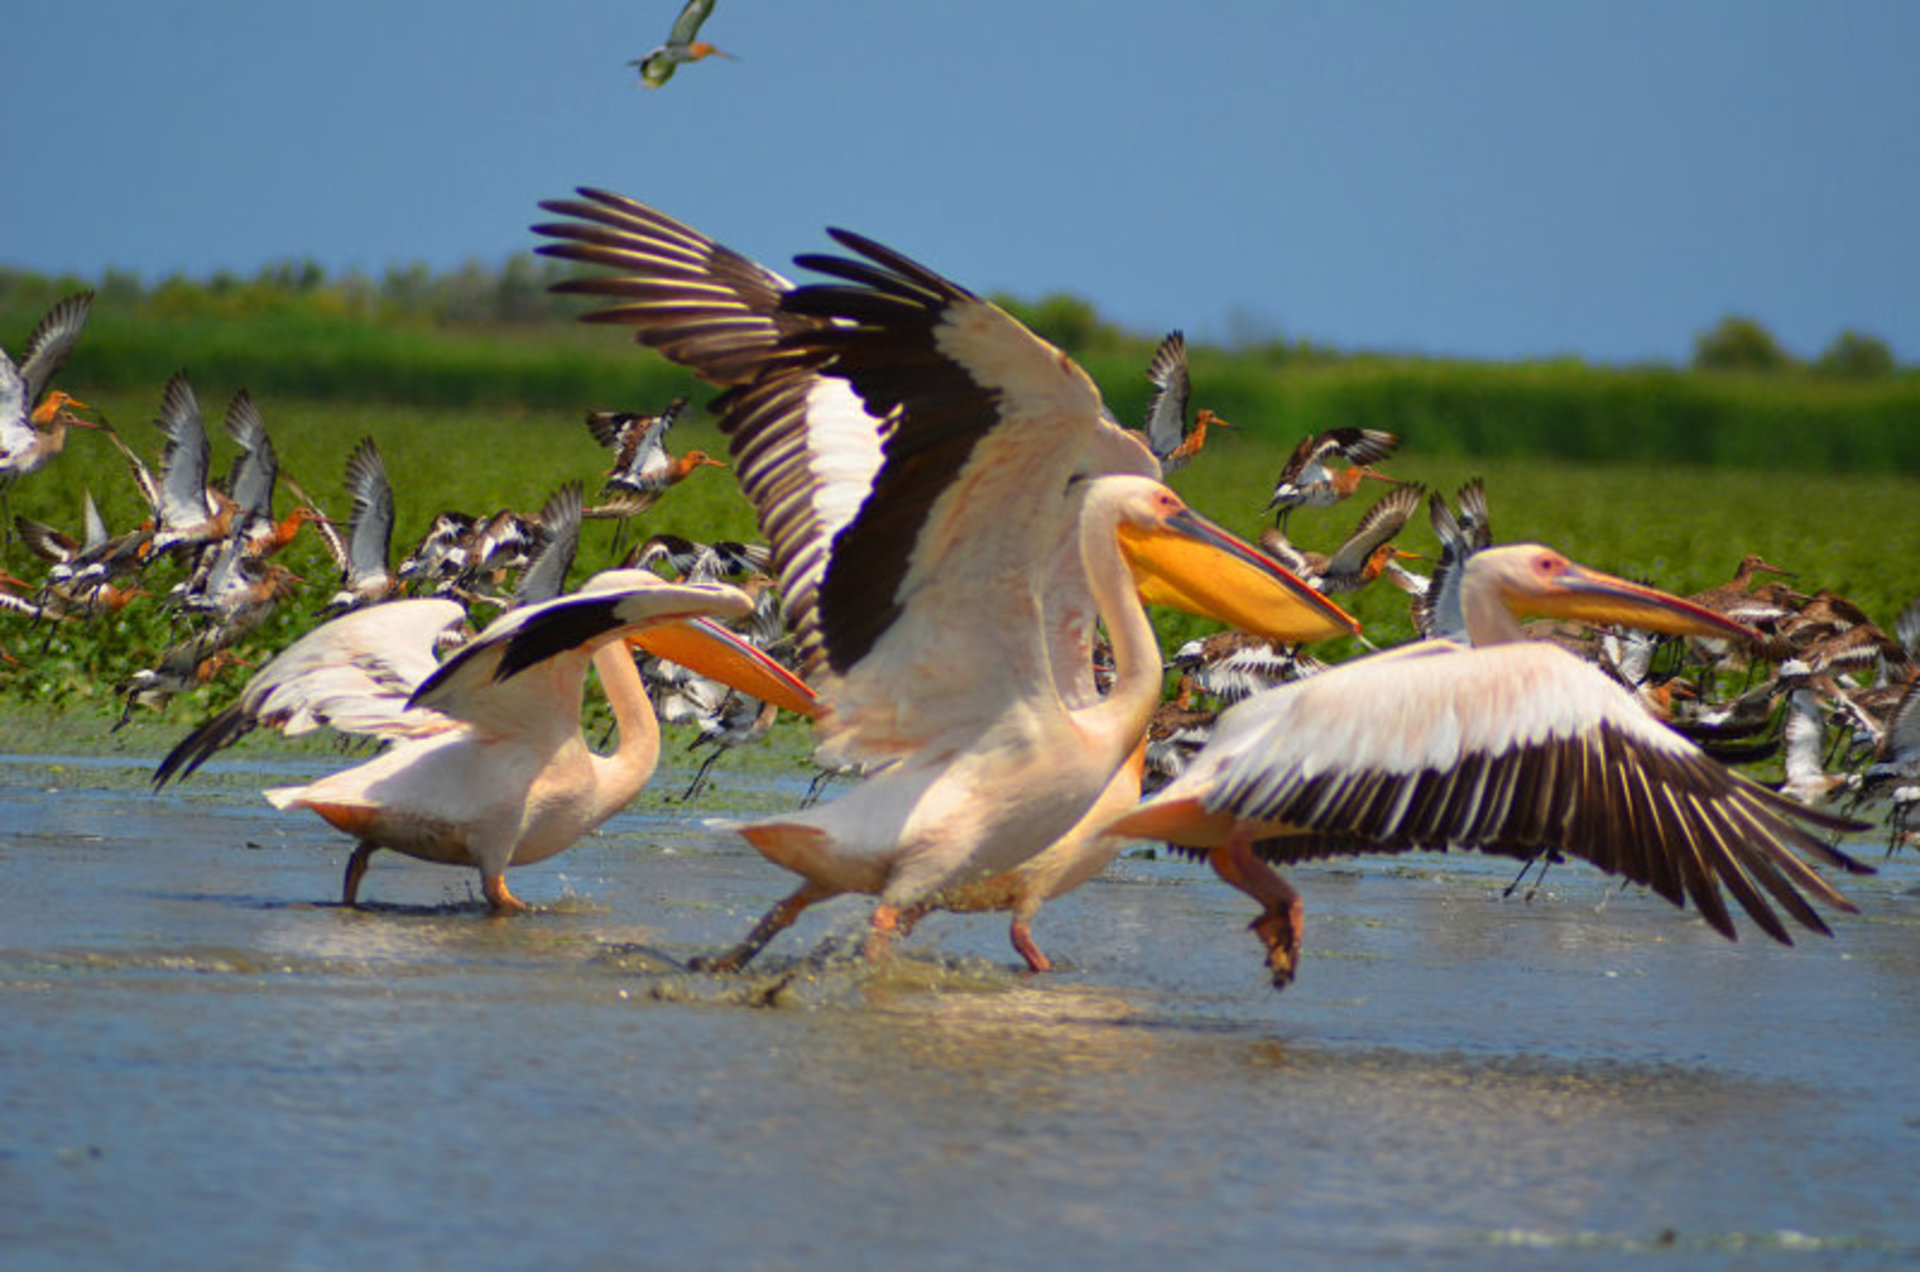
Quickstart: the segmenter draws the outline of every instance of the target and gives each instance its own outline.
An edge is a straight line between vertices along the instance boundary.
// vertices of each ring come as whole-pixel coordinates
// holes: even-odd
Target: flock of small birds
[[[200,404],[185,373],[165,385],[154,424],[164,446],[152,461],[81,400],[49,384],[80,338],[94,297],[85,291],[58,302],[27,338],[17,363],[0,349],[0,493],[64,453],[70,426],[101,432],[116,449],[150,513],[133,529],[110,530],[88,493],[77,532],[10,515],[10,538],[41,565],[36,579],[0,570],[0,611],[15,616],[12,649],[27,649],[36,625],[93,621],[140,602],[168,610],[178,635],[155,666],[128,669],[117,729],[139,709],[164,709],[175,695],[261,661],[240,651],[242,640],[308,582],[274,559],[304,530],[319,538],[336,570],[323,618],[404,596],[452,597],[468,607],[475,628],[491,615],[560,595],[578,550],[583,519],[638,519],[693,472],[726,464],[698,450],[674,456],[666,438],[689,404],[678,396],[655,412],[587,411],[585,425],[612,457],[592,505],[576,481],[553,493],[538,511],[438,512],[423,537],[394,559],[395,493],[375,441],[363,438],[346,457],[342,479],[351,510],[339,520],[280,469],[259,406],[244,388],[228,403],[223,426],[239,450],[225,477],[209,473],[210,446]],[[1762,648],[1633,634],[1542,631],[1541,637],[1565,642],[1636,694],[1650,713],[1727,763],[1782,762],[1781,792],[1811,807],[1886,810],[1890,849],[1920,832],[1920,598],[1885,628],[1832,590],[1801,590],[1787,570],[1748,554],[1727,582],[1688,599],[1765,634]],[[1304,437],[1275,478],[1260,546],[1322,593],[1339,597],[1384,579],[1408,594],[1411,620],[1420,637],[1462,638],[1461,614],[1435,611],[1436,583],[1493,540],[1486,490],[1475,480],[1453,502],[1374,468],[1394,455],[1400,439],[1377,429],[1337,428]],[[1206,742],[1219,711],[1260,691],[1314,675],[1327,665],[1299,648],[1229,630],[1183,644],[1167,663],[1173,691],[1151,723],[1144,789],[1165,785]],[[619,568],[653,569],[672,579],[729,581],[755,598],[754,613],[733,625],[744,638],[778,659],[788,640],[766,546],[656,534],[615,555]],[[643,671],[660,719],[697,728],[694,746],[708,752],[684,796],[697,795],[720,756],[770,729],[775,708],[660,659],[646,659]],[[1146,368],[1153,389],[1140,431],[1169,473],[1194,460],[1220,417],[1193,409],[1184,335],[1171,332]],[[1294,509],[1335,507],[1371,481],[1386,487],[1330,553],[1295,546],[1284,529]],[[1442,552],[1428,575],[1395,543],[1425,504]],[[0,643],[0,657],[18,667],[21,656]],[[823,767],[808,801],[836,772]],[[293,499],[277,512],[282,487]]]
[[[130,668],[116,687],[125,702],[115,730],[141,709],[163,710],[176,695],[261,660],[241,650],[276,608],[311,585],[276,559],[303,531],[318,538],[335,570],[322,619],[405,596],[437,596],[461,601],[478,627],[490,615],[560,595],[578,550],[583,519],[615,519],[623,530],[695,471],[726,465],[695,449],[677,457],[668,450],[667,433],[687,403],[680,397],[655,414],[589,410],[585,425],[613,456],[594,505],[586,505],[578,481],[555,491],[536,512],[441,510],[419,541],[394,557],[395,493],[375,440],[363,438],[344,459],[343,484],[351,510],[337,519],[280,467],[257,401],[243,388],[228,403],[223,426],[239,450],[225,476],[210,473],[210,443],[200,401],[184,372],[165,384],[154,424],[163,446],[150,458],[76,396],[46,388],[80,339],[94,298],[84,291],[59,302],[28,336],[17,364],[0,349],[0,493],[64,453],[70,427],[100,432],[111,442],[149,512],[136,527],[117,531],[107,526],[89,490],[75,530],[8,512],[8,556],[27,558],[30,577],[0,569],[0,613],[13,615],[11,641],[0,641],[0,658],[18,669],[39,627],[106,619],[137,603],[167,611],[174,637],[155,667]],[[777,648],[782,635],[764,547],[728,542],[702,544],[663,533],[634,544],[619,561],[620,568],[658,569],[677,579],[731,581],[764,598],[761,612],[741,625],[754,641]],[[662,719],[695,725],[715,756],[768,727],[758,703],[750,714],[759,730],[742,727],[743,705],[726,689],[658,661],[648,667]]]

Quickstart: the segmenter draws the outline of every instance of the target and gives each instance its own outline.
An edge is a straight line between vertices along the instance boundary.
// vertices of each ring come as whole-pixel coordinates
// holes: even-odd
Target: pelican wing
[[[721,583],[670,583],[644,570],[613,570],[596,575],[580,592],[509,612],[498,619],[418,687],[412,705],[433,709],[487,732],[524,737],[551,730],[576,731],[584,674],[592,654],[608,642],[664,625],[695,622],[706,617],[737,618],[751,612],[752,602],[740,589]],[[808,691],[764,655],[712,624],[701,624],[700,632],[725,647],[721,664],[694,668],[765,698],[774,692],[757,683],[737,684],[742,670],[778,681],[792,698],[810,699]]]
[[[778,300],[792,285],[771,271],[672,218],[632,199],[591,188],[580,188],[578,200],[551,200],[540,207],[573,220],[536,225],[533,232],[557,240],[537,248],[538,253],[613,271],[567,280],[555,286],[556,292],[607,297],[621,302],[583,315],[582,321],[635,326],[635,338],[719,387],[744,383],[760,375],[784,335],[821,325],[819,319],[782,312]]]
[[[1653,720],[1605,675],[1551,645],[1536,643],[1469,649],[1443,642],[1427,642],[1359,661],[1256,697],[1222,714],[1213,741],[1182,777],[1116,826],[1132,833],[1184,832],[1173,824],[1182,808],[1212,827],[1187,839],[1218,836],[1227,823],[1254,824],[1270,861],[1336,851],[1469,848],[1526,858],[1562,850],[1647,886],[1679,906],[1689,899],[1716,930],[1735,935],[1720,889],[1729,890],[1758,925],[1783,943],[1789,939],[1767,896],[1810,930],[1828,931],[1806,898],[1846,911],[1854,908],[1794,853],[1849,870],[1865,869],[1808,832],[1851,828],[1856,824],[1812,812],[1729,771]]]
[[[53,376],[67,360],[82,334],[94,297],[92,291],[84,291],[67,297],[56,304],[29,335],[18,369],[22,381],[28,410],[40,400]]]
[[[260,726],[295,736],[325,726],[344,732],[388,739],[429,735],[451,727],[451,721],[439,712],[412,707],[409,701],[416,688],[436,671],[435,649],[444,634],[464,621],[466,611],[456,602],[440,599],[412,599],[352,612],[314,629],[281,652],[251,679],[236,702],[193,731],[164,758],[155,773],[154,786],[188,776],[207,759]]]
[[[782,300],[784,309],[831,320],[831,325],[790,337],[787,346],[829,357],[820,374],[850,382],[869,416],[892,421],[869,497],[832,543],[814,618],[829,668],[845,685],[823,689],[834,704],[833,726],[886,749],[923,743],[946,730],[976,728],[1003,693],[978,694],[975,677],[990,674],[1014,700],[1052,693],[1044,618],[1046,566],[1061,541],[1074,533],[1067,488],[1071,478],[1086,471],[1108,428],[1098,390],[1076,364],[1001,310],[896,252],[850,232],[834,230],[833,238],[860,258],[805,255],[797,263],[842,281],[798,288]]]
[[[1149,445],[1155,456],[1163,462],[1176,450],[1184,439],[1191,390],[1186,347],[1183,332],[1176,330],[1165,337],[1150,361],[1146,373],[1154,388],[1149,398],[1144,428]]]

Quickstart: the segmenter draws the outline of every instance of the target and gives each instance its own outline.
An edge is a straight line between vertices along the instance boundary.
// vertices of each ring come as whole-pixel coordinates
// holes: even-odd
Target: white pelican
[[[1791,943],[1763,891],[1812,931],[1828,931],[1806,896],[1843,911],[1854,908],[1792,851],[1850,870],[1865,869],[1802,828],[1853,829],[1855,824],[1813,812],[1734,774],[1655,721],[1606,675],[1552,644],[1522,639],[1520,614],[1751,639],[1752,633],[1686,601],[1576,565],[1548,547],[1526,544],[1485,549],[1466,559],[1460,591],[1472,647],[1431,639],[1340,665],[1308,679],[1257,695],[1223,713],[1209,745],[1179,778],[1107,829],[1204,850],[1221,876],[1263,902],[1256,924],[1277,986],[1287,984],[1297,969],[1302,908],[1299,895],[1254,855],[1279,863],[1327,855],[1460,847],[1530,859],[1565,851],[1652,888],[1679,906],[1689,898],[1717,931],[1735,934],[1719,888],[1724,885],[1768,934]]]
[[[372,760],[303,786],[266,791],[277,808],[307,808],[358,840],[342,885],[343,904],[352,905],[369,859],[378,848],[480,871],[484,896],[497,913],[523,910],[506,886],[504,871],[554,856],[623,807],[645,785],[657,761],[660,734],[627,643],[700,667],[703,672],[806,715],[813,696],[785,670],[703,618],[739,616],[751,607],[745,594],[724,584],[670,584],[644,571],[611,571],[595,576],[580,592],[504,614],[444,664],[435,663],[435,644],[465,617],[460,604],[444,599],[403,600],[353,611],[306,634],[254,675],[238,701],[177,744],[156,770],[155,787],[190,773],[209,756],[263,724],[293,736],[323,725],[390,741],[390,748]],[[588,664],[598,672],[621,735],[612,755],[593,755],[581,734],[580,707]]]
[[[1144,431],[1149,447],[1168,476],[1186,465],[1204,447],[1209,426],[1230,427],[1230,423],[1206,409],[1200,410],[1190,427],[1186,421],[1191,392],[1186,342],[1182,331],[1176,330],[1165,337],[1151,359],[1146,374],[1155,387],[1148,401]]]
[[[735,56],[696,38],[700,28],[710,15],[714,6],[714,0],[687,0],[672,27],[666,42],[651,51],[643,57],[626,63],[638,68],[642,82],[649,88],[659,88],[668,82],[682,63],[700,60],[716,55],[731,59]]]
[[[1261,511],[1276,511],[1276,524],[1283,526],[1290,511],[1297,506],[1327,507],[1351,496],[1367,477],[1392,484],[1393,480],[1369,467],[1395,451],[1400,439],[1394,434],[1379,430],[1345,427],[1331,429],[1303,438],[1279,473],[1268,504]],[[1337,457],[1347,460],[1348,467],[1333,467],[1329,461]]]
[[[1351,634],[1353,620],[1262,555],[1200,517],[1156,479],[1151,453],[1106,415],[1095,387],[1075,363],[996,307],[888,248],[842,230],[830,233],[859,258],[804,256],[799,264],[842,281],[799,288],[672,219],[623,197],[584,190],[585,199],[544,205],[576,219],[536,229],[562,241],[541,251],[615,270],[561,285],[621,301],[588,320],[636,325],[636,338],[730,389],[716,405],[739,478],[771,545],[802,662],[826,706],[817,724],[828,760],[877,766],[841,799],[741,828],[758,850],[806,880],[716,966],[739,966],[811,903],[845,891],[878,894],[869,952],[885,948],[903,911],[1020,864],[1075,827],[1140,743],[1161,687],[1160,654],[1129,565],[1153,599],[1208,611],[1240,626],[1301,640]],[[1103,698],[1093,688],[1091,649],[1095,619],[1106,624],[1115,654],[1115,685]]]

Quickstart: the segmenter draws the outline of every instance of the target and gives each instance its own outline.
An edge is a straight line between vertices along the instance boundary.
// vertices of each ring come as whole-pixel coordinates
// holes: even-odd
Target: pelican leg
[[[1298,968],[1304,905],[1299,894],[1281,876],[1253,853],[1251,831],[1235,830],[1222,845],[1209,850],[1208,861],[1220,878],[1260,903],[1264,912],[1250,926],[1267,948],[1267,961],[1275,988],[1282,989],[1293,980]]]
[[[357,894],[373,853],[379,850],[379,845],[369,841],[361,841],[357,845],[348,862],[344,873],[341,905],[350,908],[357,906]]]
[[[503,873],[491,873],[482,871],[483,894],[496,915],[507,915],[527,912],[530,907],[513,896],[508,888]]]
[[[1051,971],[1051,962],[1033,939],[1027,917],[1017,915],[1010,921],[1010,939],[1013,947],[1025,961],[1032,972],[1041,973]]]
[[[778,903],[760,919],[741,942],[725,954],[715,958],[696,957],[688,965],[695,970],[722,972],[738,971],[754,958],[772,938],[792,925],[806,908],[839,894],[837,890],[809,881]]]

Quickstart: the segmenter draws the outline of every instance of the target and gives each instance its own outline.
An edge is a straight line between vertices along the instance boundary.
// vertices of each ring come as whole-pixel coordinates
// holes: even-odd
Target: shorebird
[[[650,88],[659,88],[668,82],[681,64],[701,60],[712,55],[735,59],[733,55],[697,39],[700,28],[710,15],[714,6],[714,0],[688,0],[675,20],[666,41],[642,57],[626,64],[638,68],[641,82]]]
[[[1180,469],[1204,448],[1209,426],[1229,427],[1229,422],[1202,408],[1189,426],[1187,419],[1191,390],[1186,344],[1183,332],[1176,330],[1165,337],[1148,364],[1147,375],[1155,387],[1148,403],[1144,431],[1148,444],[1167,476]]]

